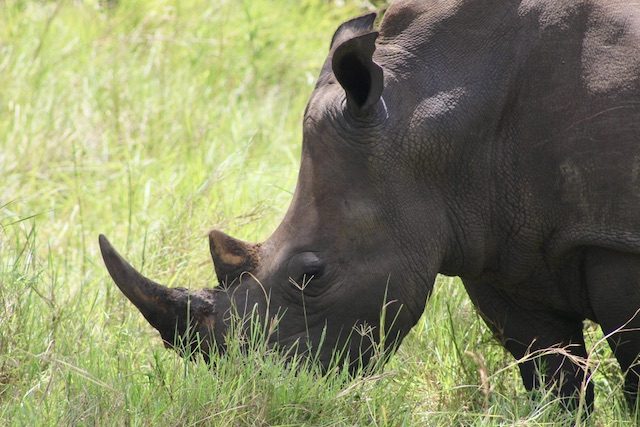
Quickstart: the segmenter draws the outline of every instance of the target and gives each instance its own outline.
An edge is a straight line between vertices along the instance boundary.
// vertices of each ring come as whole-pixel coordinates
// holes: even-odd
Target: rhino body
[[[370,328],[375,343],[384,327],[391,351],[421,317],[437,273],[460,276],[480,315],[506,348],[517,360],[552,346],[565,348],[518,364],[526,389],[536,388],[542,378],[570,400],[581,389],[589,406],[594,399],[586,368],[566,353],[586,358],[582,321],[589,319],[601,325],[626,376],[625,393],[631,403],[636,399],[640,369],[635,363],[640,353],[640,108],[640,3],[610,0],[449,0],[441,1],[397,1],[387,10],[377,32],[374,28],[374,13],[353,19],[339,26],[305,113],[301,164],[295,196],[280,226],[263,244],[248,244],[214,230],[209,237],[217,278],[227,286],[197,291],[165,288],[139,275],[101,235],[100,242],[104,260],[115,282],[171,346],[190,330],[199,333],[200,349],[206,354],[215,344],[223,350],[230,307],[255,307],[265,320],[279,316],[279,328],[271,340],[281,348],[315,351],[321,364],[328,366],[334,348],[347,348],[342,357],[354,365],[368,362],[372,343],[354,331]],[[191,321],[185,318],[190,303]],[[383,306],[385,325],[380,325]]]

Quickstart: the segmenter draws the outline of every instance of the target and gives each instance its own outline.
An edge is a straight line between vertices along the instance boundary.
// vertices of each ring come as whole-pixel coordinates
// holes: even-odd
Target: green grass
[[[298,168],[302,114],[335,27],[345,19],[363,11],[363,2],[314,0],[121,1],[117,7],[102,7],[96,2],[6,0],[0,3],[0,338],[0,425],[435,425],[550,425],[571,419],[544,391],[535,399],[523,390],[514,361],[491,339],[457,280],[441,278],[426,313],[391,362],[373,375],[349,381],[343,374],[322,375],[285,366],[281,358],[260,346],[246,357],[232,351],[212,368],[183,360],[163,348],[160,338],[112,284],[98,253],[97,234],[104,233],[141,270],[164,284],[194,287],[210,286],[216,282],[205,241],[208,229],[218,227],[246,240],[264,240],[279,221],[290,200]],[[624,407],[618,369],[596,328],[589,327],[589,339],[595,347],[597,410],[590,422],[596,425],[635,425]]]

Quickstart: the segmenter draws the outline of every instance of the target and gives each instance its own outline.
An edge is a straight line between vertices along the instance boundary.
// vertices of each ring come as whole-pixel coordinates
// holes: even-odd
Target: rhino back
[[[551,8],[559,8],[558,3],[533,2],[523,15],[538,32],[530,52],[520,66],[521,74],[514,89],[514,103],[507,129],[511,137],[504,140],[513,144],[515,167],[523,171],[521,175],[515,170],[514,175],[535,198],[539,211],[535,214],[545,220],[550,231],[546,238],[546,247],[551,257],[557,257],[570,248],[585,245],[596,245],[640,253],[640,91],[640,6],[625,2],[606,2],[598,1],[565,3],[553,20],[544,14]]]

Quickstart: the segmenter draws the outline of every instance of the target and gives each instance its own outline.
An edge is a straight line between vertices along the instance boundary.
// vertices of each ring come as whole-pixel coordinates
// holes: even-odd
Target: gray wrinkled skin
[[[451,0],[447,1],[396,1],[387,11],[377,34],[371,14],[348,22],[339,27],[305,114],[302,158],[297,187],[290,208],[278,229],[261,245],[246,244],[215,230],[209,240],[218,278],[229,285],[226,290],[171,291],[141,277],[101,238],[104,259],[116,283],[171,346],[177,321],[180,335],[186,330],[182,305],[189,294],[197,302],[194,325],[207,347],[214,342],[222,349],[229,306],[256,307],[268,318],[286,309],[274,342],[285,348],[299,341],[319,352],[321,364],[328,364],[332,348],[348,345],[348,361],[366,363],[371,352],[367,340],[349,332],[367,325],[379,331],[380,309],[386,304],[390,348],[396,346],[420,317],[437,273],[460,276],[480,314],[514,358],[552,346],[565,346],[574,355],[586,357],[581,321],[589,318],[602,326],[626,376],[625,391],[631,403],[635,402],[640,368],[632,365],[640,352],[640,331],[619,332],[618,328],[639,328],[640,288],[640,4],[626,1],[586,0]],[[574,396],[587,373],[562,355],[554,354],[519,364],[525,388],[538,387],[535,365],[545,366],[547,381],[556,385],[561,396]],[[593,384],[586,386],[587,404],[593,403]],[[304,280],[305,310],[299,287]],[[319,347],[323,328],[327,337]]]

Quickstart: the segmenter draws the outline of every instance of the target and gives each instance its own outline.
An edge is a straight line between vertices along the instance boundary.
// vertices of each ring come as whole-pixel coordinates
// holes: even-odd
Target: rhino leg
[[[627,401],[632,409],[636,408],[639,385],[640,369],[638,358],[640,354],[640,255],[615,251],[606,249],[594,248],[588,250],[585,259],[587,281],[591,306],[602,329],[625,375],[625,382],[624,391]]]
[[[468,293],[483,319],[503,346],[520,362],[519,367],[524,386],[529,392],[542,386],[540,379],[542,375],[547,386],[556,387],[559,396],[567,407],[573,409],[578,407],[579,392],[584,388],[584,395],[587,412],[593,410],[594,392],[593,383],[584,381],[588,378],[589,372],[584,365],[573,363],[579,359],[586,359],[587,353],[584,341],[582,319],[573,319],[561,316],[549,311],[539,310],[531,310],[536,304],[527,304],[510,298],[507,294],[489,285],[468,280],[463,280]]]

